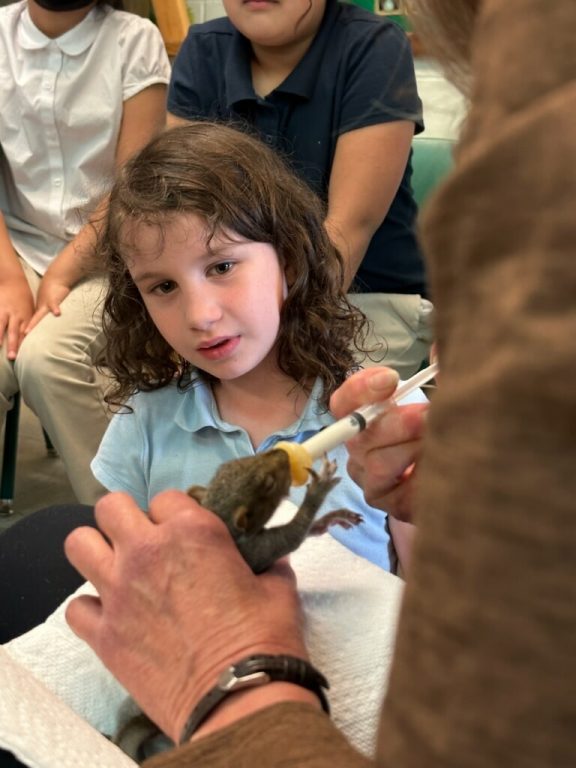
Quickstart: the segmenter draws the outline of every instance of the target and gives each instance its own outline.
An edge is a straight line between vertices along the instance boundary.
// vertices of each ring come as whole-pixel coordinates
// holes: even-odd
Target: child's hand
[[[25,330],[34,312],[34,299],[29,286],[24,276],[0,281],[0,346],[5,345],[8,359],[15,360],[20,345],[25,335]]]
[[[394,406],[380,418],[371,423],[366,429],[347,443],[350,456],[348,464],[349,475],[363,488],[367,503],[374,507],[382,509],[400,520],[412,522],[412,503],[413,473],[420,448],[428,404],[414,404],[402,406]],[[333,395],[330,402],[331,410],[336,418],[341,418],[363,405],[385,401],[393,395],[398,381],[396,374],[385,368],[369,368],[352,375]]]
[[[66,554],[74,566],[97,588],[100,598],[80,597],[70,602],[66,615],[71,628],[92,647],[106,665],[158,725],[176,741],[194,705],[214,685],[219,674],[231,663],[254,653],[284,653],[306,658],[294,576],[285,561],[259,577],[254,575],[240,555],[223,521],[181,492],[172,491],[160,494],[152,501],[148,518],[126,493],[108,494],[96,504],[96,519],[103,534],[92,528],[78,528],[66,539]]]
[[[71,288],[66,284],[56,277],[53,277],[47,272],[41,281],[36,301],[36,308],[34,313],[25,328],[25,334],[29,333],[40,321],[43,317],[50,313],[56,316],[60,316],[61,312],[60,305],[70,292]]]

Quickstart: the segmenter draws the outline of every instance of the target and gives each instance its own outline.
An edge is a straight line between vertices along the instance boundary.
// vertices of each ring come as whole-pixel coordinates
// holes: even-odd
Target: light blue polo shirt
[[[205,382],[199,380],[183,392],[175,384],[153,392],[138,393],[130,401],[132,413],[119,413],[112,419],[91,467],[96,478],[110,491],[126,491],[145,511],[154,495],[169,489],[186,490],[191,484],[207,485],[221,462],[269,450],[281,439],[302,443],[323,427],[333,423],[334,418],[317,402],[322,390],[318,380],[300,418],[290,426],[266,438],[255,450],[246,431],[221,419],[211,389]],[[349,549],[388,570],[390,565],[389,544],[385,513],[367,505],[360,488],[352,481],[346,470],[348,455],[343,445],[330,452],[330,458],[337,461],[340,483],[331,491],[317,516],[334,509],[345,508],[361,513],[365,522],[349,530],[333,525],[329,530],[330,534]],[[289,499],[299,506],[305,493],[305,487],[292,487]]]

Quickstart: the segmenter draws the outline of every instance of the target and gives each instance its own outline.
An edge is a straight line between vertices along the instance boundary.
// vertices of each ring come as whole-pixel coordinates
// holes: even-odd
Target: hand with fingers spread
[[[363,488],[366,501],[372,506],[386,510],[389,514],[402,521],[412,521],[412,495],[414,470],[419,453],[428,404],[412,404],[393,407],[347,443],[350,456],[348,464],[349,475]],[[384,368],[369,368],[353,374],[333,395],[330,402],[331,410],[336,418],[341,418],[363,405],[385,401],[392,397],[398,382],[397,376],[392,370]]]
[[[69,603],[66,617],[75,634],[84,639],[160,728],[176,742],[191,711],[205,693],[213,687],[219,674],[230,664],[254,653],[287,654],[307,659],[301,631],[301,618],[293,573],[285,561],[260,576],[254,575],[239,553],[223,521],[181,492],[170,491],[153,498],[148,518],[125,493],[108,494],[96,506],[96,519],[100,530],[80,527],[68,536],[65,547],[70,562],[96,587],[100,598],[80,597]],[[279,700],[295,700],[319,706],[314,693],[283,682],[234,693],[196,733],[205,733],[231,720]]]

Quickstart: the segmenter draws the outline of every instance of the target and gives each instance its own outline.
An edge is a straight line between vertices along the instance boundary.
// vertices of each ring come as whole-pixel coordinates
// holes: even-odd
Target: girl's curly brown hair
[[[176,379],[183,388],[196,376],[211,378],[177,355],[155,328],[126,266],[131,246],[126,231],[141,223],[157,227],[162,238],[163,226],[175,216],[192,213],[205,219],[211,236],[229,231],[249,240],[273,245],[287,278],[288,293],[281,310],[280,328],[277,341],[278,367],[308,392],[318,376],[323,384],[323,401],[326,406],[330,396],[356,364],[353,349],[363,350],[367,321],[363,314],[349,304],[343,289],[343,263],[340,255],[329,239],[323,225],[324,210],[320,201],[273,150],[251,135],[228,126],[202,121],[162,132],[121,169],[110,195],[108,213],[98,241],[97,256],[109,274],[109,288],[105,299],[103,321],[106,340],[104,363],[115,381],[106,398],[110,405],[120,405],[135,392],[159,389]]]

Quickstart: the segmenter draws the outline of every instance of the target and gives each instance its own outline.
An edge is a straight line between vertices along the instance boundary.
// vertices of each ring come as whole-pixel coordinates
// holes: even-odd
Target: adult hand
[[[12,360],[16,359],[17,353],[25,334],[25,329],[34,311],[34,298],[24,275],[0,281],[0,345],[5,345],[8,359]]]
[[[415,464],[419,453],[427,408],[427,403],[401,406],[391,405],[390,410],[374,421],[362,432],[347,443],[349,454],[348,471],[357,484],[363,488],[366,501],[372,506],[382,509],[402,521],[412,521],[412,493]],[[398,375],[390,369],[373,367],[355,373],[331,396],[330,407],[336,418],[341,418],[363,405],[386,401],[393,395],[398,382]]]
[[[194,705],[214,685],[220,672],[233,662],[253,653],[279,653],[307,657],[302,637],[300,612],[293,573],[285,562],[256,577],[240,555],[222,520],[179,491],[168,491],[153,498],[148,518],[126,493],[107,494],[96,504],[96,519],[102,534],[91,528],[78,528],[66,539],[65,550],[70,562],[95,586],[100,598],[82,596],[71,601],[65,614],[72,630],[89,644],[105,664],[163,731],[176,741]]]

